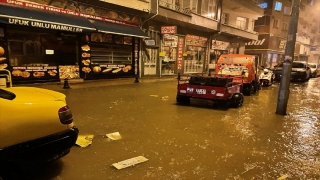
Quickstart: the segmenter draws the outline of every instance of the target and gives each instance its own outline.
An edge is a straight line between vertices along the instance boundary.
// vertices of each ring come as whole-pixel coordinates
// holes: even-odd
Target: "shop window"
[[[11,54],[14,55],[22,55],[24,54],[23,45],[24,47],[24,42],[15,41],[11,41],[10,43],[9,41],[9,52],[11,56]]]
[[[245,30],[249,29],[248,28],[248,18],[241,17],[237,17],[237,19],[236,24],[237,28]]]
[[[202,47],[192,46],[187,46],[187,56],[185,59],[185,63],[184,70],[185,68],[185,73],[202,73],[204,69],[204,63],[206,55],[206,48]]]
[[[46,32],[34,30],[30,31],[30,29],[26,28],[21,28],[17,29],[13,28],[8,28],[8,43],[10,63],[11,66],[57,66],[58,64],[63,65],[77,65],[77,43],[76,36],[72,36],[64,34],[63,35],[55,33],[54,31],[48,31]]]

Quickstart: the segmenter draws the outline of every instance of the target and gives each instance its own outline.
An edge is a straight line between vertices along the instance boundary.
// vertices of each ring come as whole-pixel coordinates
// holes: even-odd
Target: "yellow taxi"
[[[9,168],[13,165],[39,163],[44,163],[58,159],[69,153],[71,148],[76,142],[78,135],[78,130],[74,125],[73,120],[73,116],[70,109],[66,103],[66,97],[64,94],[54,91],[40,88],[30,87],[13,87],[10,85],[5,87],[0,87],[0,179],[7,179]]]

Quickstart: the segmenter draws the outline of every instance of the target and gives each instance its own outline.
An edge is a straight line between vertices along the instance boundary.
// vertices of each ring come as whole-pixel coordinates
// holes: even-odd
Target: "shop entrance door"
[[[156,75],[157,65],[157,60],[158,48],[146,48],[146,52],[145,50],[143,54],[144,70],[144,75]]]

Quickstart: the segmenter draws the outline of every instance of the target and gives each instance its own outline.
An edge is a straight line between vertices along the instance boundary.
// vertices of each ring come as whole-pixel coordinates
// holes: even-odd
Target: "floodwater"
[[[85,148],[74,146],[70,154],[57,161],[39,169],[34,169],[33,176],[38,180],[104,180],[108,179],[121,180],[217,180],[285,179],[294,179],[313,180],[320,179],[320,81],[320,77],[305,83],[290,84],[290,97],[287,110],[288,116],[275,115],[279,83],[270,87],[264,88],[257,94],[251,97],[246,96],[242,108],[232,109],[213,107],[210,101],[193,100],[189,106],[175,105],[176,82],[158,82],[103,87],[69,89],[60,91],[67,95],[68,103],[73,112],[75,121],[80,130],[80,134],[94,134],[93,144]],[[136,156],[143,156],[149,160],[134,166],[119,170],[110,165]],[[122,139],[114,141],[108,139],[103,135],[114,132],[120,132]]]

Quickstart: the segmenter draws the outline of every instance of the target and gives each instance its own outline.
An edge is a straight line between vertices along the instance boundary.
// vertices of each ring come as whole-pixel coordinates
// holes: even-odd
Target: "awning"
[[[138,27],[125,25],[113,23],[100,21],[92,20],[89,21],[93,24],[99,32],[116,34],[130,36],[138,37],[143,38],[147,38],[148,36]]]
[[[75,15],[70,15],[42,10],[27,8],[12,6],[8,5],[0,4],[0,22],[2,23],[15,25],[19,25],[33,27],[50,29],[74,32],[91,32],[96,30],[92,23],[87,19],[83,17],[73,16]]]

